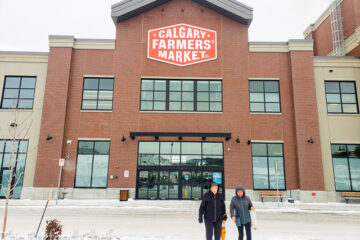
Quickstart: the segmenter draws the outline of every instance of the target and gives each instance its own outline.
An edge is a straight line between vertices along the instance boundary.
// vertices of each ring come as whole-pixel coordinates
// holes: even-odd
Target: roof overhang
[[[250,7],[239,2],[235,0],[192,0],[202,5],[234,20],[242,24],[246,25],[250,25],[253,18],[253,9]],[[141,14],[145,12],[161,5],[172,0],[124,0],[116,4],[112,5],[111,10],[111,15],[113,20],[115,24]]]

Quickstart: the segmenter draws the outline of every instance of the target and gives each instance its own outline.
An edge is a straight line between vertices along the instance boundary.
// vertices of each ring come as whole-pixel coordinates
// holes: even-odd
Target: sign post
[[[278,181],[278,175],[279,167],[278,160],[275,160],[274,165],[275,163],[275,167],[276,181],[277,188],[278,204],[278,208],[280,204],[279,188]]]
[[[58,187],[56,197],[56,206],[58,201],[60,190],[60,186],[62,174],[62,169],[65,163],[65,159],[60,158],[59,161],[59,168],[60,166],[59,172]]]

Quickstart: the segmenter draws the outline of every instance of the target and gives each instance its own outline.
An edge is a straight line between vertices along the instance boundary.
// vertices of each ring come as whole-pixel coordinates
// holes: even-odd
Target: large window
[[[113,98],[113,88],[114,82],[113,78],[84,78],[83,96],[82,101],[82,110],[112,110]]]
[[[36,77],[24,77],[10,76],[6,76],[5,78],[2,99],[1,108],[6,109],[32,109],[34,100],[36,81]]]
[[[284,190],[285,190],[285,176],[284,167],[283,146],[282,144],[272,143],[252,143],[252,151],[253,173],[253,177],[254,189],[261,190],[265,190],[270,189],[274,190],[278,188]],[[278,173],[276,173],[275,169],[276,161],[278,164]]]
[[[203,80],[164,80],[142,79],[141,88],[141,99],[140,110],[145,111],[186,111],[209,112],[222,112],[222,82],[218,80],[213,80],[209,81]]]
[[[264,81],[254,80],[249,81],[250,101],[250,112],[264,112],[277,113],[281,112],[280,99],[279,81],[272,81],[268,80]]]
[[[0,198],[4,198],[6,196],[10,175],[11,166],[11,162],[13,162],[13,178],[11,179],[12,183],[13,190],[10,196],[14,199],[20,199],[25,169],[28,145],[28,140],[0,140],[0,182],[1,186],[0,191]],[[12,153],[14,153],[14,157],[12,160]]]
[[[76,171],[75,187],[82,188],[106,188],[107,186],[109,157],[110,143],[109,141],[79,141],[78,146],[78,151]]]
[[[334,169],[335,185],[337,191],[360,191],[360,145],[331,144],[332,151],[333,165]]]
[[[224,163],[223,158],[223,143],[203,142],[139,142],[138,166],[143,166],[212,166],[223,167]]]
[[[327,106],[328,113],[359,113],[357,98],[355,82],[343,81],[344,82],[336,81],[325,81],[326,94],[326,98]]]

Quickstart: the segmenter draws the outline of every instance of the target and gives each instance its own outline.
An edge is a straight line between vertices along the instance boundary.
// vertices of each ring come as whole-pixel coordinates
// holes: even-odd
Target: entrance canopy
[[[211,138],[209,137],[218,138],[224,138],[227,140],[231,139],[231,133],[202,133],[174,132],[130,132],[130,137],[134,139],[136,137],[194,137]]]

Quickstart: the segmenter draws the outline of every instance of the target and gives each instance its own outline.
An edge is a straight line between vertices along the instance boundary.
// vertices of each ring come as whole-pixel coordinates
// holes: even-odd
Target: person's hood
[[[239,183],[236,187],[235,191],[235,195],[238,196],[237,194],[237,190],[238,192],[240,190],[244,192],[243,198],[244,196],[245,198],[245,188],[240,184]]]

